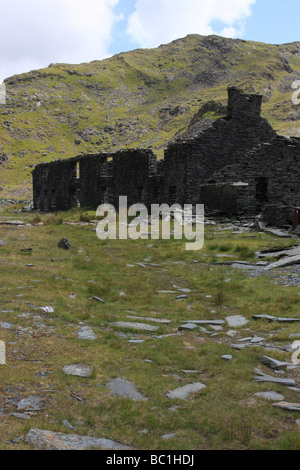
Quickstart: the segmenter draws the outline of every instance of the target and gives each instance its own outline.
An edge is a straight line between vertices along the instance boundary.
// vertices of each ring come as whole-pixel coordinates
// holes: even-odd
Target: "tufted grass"
[[[274,285],[268,276],[249,278],[241,271],[210,264],[210,260],[219,253],[245,255],[249,261],[257,249],[280,243],[284,248],[291,240],[276,241],[272,236],[252,233],[255,237],[247,238],[247,251],[236,248],[245,246],[245,235],[232,235],[231,231],[216,235],[213,227],[206,228],[207,240],[201,252],[185,252],[183,240],[100,241],[93,230],[95,226],[86,222],[82,225],[67,225],[61,222],[40,226],[14,228],[0,225],[0,238],[6,242],[0,249],[0,320],[13,323],[13,330],[0,330],[0,339],[7,343],[7,366],[0,366],[0,406],[6,413],[0,421],[0,449],[30,449],[23,440],[14,445],[10,441],[27,433],[30,427],[70,433],[61,422],[67,418],[75,428],[77,434],[109,438],[131,446],[135,449],[171,450],[222,449],[295,449],[300,443],[300,436],[295,420],[300,418],[300,414],[281,410],[254,396],[257,391],[273,390],[284,394],[286,401],[295,402],[299,400],[296,393],[279,385],[259,384],[254,381],[254,367],[259,365],[258,357],[266,351],[260,347],[236,351],[229,344],[254,333],[259,335],[274,334],[272,340],[287,345],[291,333],[298,331],[300,326],[272,324],[251,320],[254,314],[267,314],[300,317],[298,289]],[[249,320],[248,324],[237,329],[237,337],[233,340],[226,335],[227,327],[215,337],[196,330],[158,340],[154,336],[176,333],[179,325],[193,319],[224,319],[230,315],[243,315]],[[130,320],[128,315],[171,319],[170,325],[160,325],[156,333],[137,333],[133,330],[122,330],[128,337],[117,337],[109,322]],[[136,402],[111,395],[105,385],[113,377],[124,377],[135,383],[140,391],[149,398],[147,402]],[[16,411],[15,402],[30,395],[41,395],[48,406],[28,420],[20,420],[9,414]],[[164,395],[170,390],[199,380],[208,386],[185,401],[171,400]],[[63,375],[62,368],[71,363],[85,363],[93,367],[93,375],[87,379]],[[77,340],[77,333],[82,324],[92,327],[97,337],[93,342]],[[53,216],[64,221],[80,221],[81,215],[91,213],[79,210]],[[187,299],[177,302],[176,297],[183,293],[163,294],[157,291],[176,290],[173,285],[191,290]],[[59,250],[56,243],[65,236],[73,247],[68,251]],[[289,353],[274,351],[271,357],[291,361]],[[33,219],[34,215],[5,212],[15,218]],[[38,307],[55,306],[54,314],[44,314]],[[128,339],[138,337],[145,340],[143,344],[129,344]],[[233,354],[233,360],[225,363],[221,358],[222,354]],[[163,441],[161,435],[177,433],[171,440]],[[300,377],[292,370],[288,376],[294,376],[299,387]],[[185,375],[181,370],[197,370],[197,374]],[[95,296],[102,298],[105,304],[90,300]],[[40,219],[46,221],[49,215],[41,214]],[[145,263],[148,267],[142,268],[134,263]],[[32,253],[19,251],[31,247]],[[39,328],[37,323],[44,323],[47,328]],[[40,320],[30,315],[41,315]]]

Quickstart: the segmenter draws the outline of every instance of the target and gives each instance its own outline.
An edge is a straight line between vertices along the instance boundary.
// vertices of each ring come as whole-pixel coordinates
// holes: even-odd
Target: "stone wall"
[[[299,181],[300,171],[300,139],[278,136],[272,142],[263,144],[247,153],[241,160],[239,164],[231,165],[215,173],[213,177],[201,189],[203,202],[208,210],[218,210],[227,215],[238,215],[242,213],[248,215],[263,213],[263,219],[267,222],[276,226],[291,224],[293,219],[293,208],[300,205],[300,186]],[[231,196],[224,197],[225,192]]]
[[[133,204],[137,202],[151,202],[159,192],[160,179],[157,173],[157,159],[151,150],[137,150],[126,150],[111,154],[93,154],[37,165],[33,172],[33,196],[35,209],[46,211],[57,210],[67,210],[73,207],[96,207],[104,202],[118,206],[118,199],[120,195],[128,197],[128,203]]]
[[[216,120],[205,130],[187,141],[180,139],[171,143],[165,152],[164,167],[165,178],[164,199],[167,200],[169,187],[176,187],[176,199],[179,204],[190,203],[195,204],[201,202],[200,186],[218,170],[232,164],[236,163],[251,149],[264,142],[271,142],[277,135],[268,122],[260,116],[262,95],[245,95],[235,88],[228,88],[229,104],[227,117]]]

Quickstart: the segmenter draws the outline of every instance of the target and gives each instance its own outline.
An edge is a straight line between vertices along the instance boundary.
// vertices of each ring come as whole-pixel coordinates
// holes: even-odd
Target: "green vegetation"
[[[53,64],[47,68],[12,77],[5,82],[9,99],[6,106],[0,105],[1,146],[0,155],[6,155],[7,160],[2,163],[0,179],[1,197],[12,197],[20,200],[31,199],[31,170],[37,163],[70,157],[87,152],[110,151],[132,147],[152,147],[160,159],[163,154],[163,149],[176,134],[183,132],[199,118],[215,118],[220,116],[216,110],[208,111],[202,116],[197,116],[199,109],[208,102],[217,101],[223,107],[227,102],[227,86],[235,85],[249,92],[259,92],[264,94],[263,114],[280,134],[298,135],[300,116],[297,107],[291,101],[293,80],[299,79],[300,67],[298,44],[277,46],[249,41],[234,40],[213,36],[190,35],[184,38],[151,50],[137,50],[117,55],[109,59],[79,65]]]
[[[229,344],[254,333],[260,336],[274,335],[272,341],[283,345],[290,342],[289,335],[299,330],[299,326],[254,321],[251,315],[258,314],[293,317],[300,317],[298,289],[274,284],[269,276],[248,277],[245,272],[210,263],[214,261],[238,259],[254,261],[254,254],[257,249],[289,246],[294,240],[279,240],[267,234],[233,234],[230,230],[218,234],[215,227],[207,227],[204,249],[198,252],[186,252],[182,240],[99,241],[90,221],[96,215],[88,211],[74,210],[64,214],[45,215],[19,214],[16,209],[0,215],[46,224],[41,226],[14,228],[0,225],[0,237],[6,244],[0,247],[1,288],[0,321],[14,324],[11,330],[0,329],[0,338],[7,344],[7,366],[0,366],[0,408],[5,412],[0,421],[0,448],[5,449],[28,449],[23,440],[13,445],[10,441],[27,433],[30,427],[70,433],[61,422],[67,419],[76,429],[76,434],[113,439],[138,449],[299,449],[300,435],[295,420],[300,418],[300,414],[276,409],[272,404],[256,397],[254,393],[271,389],[284,394],[286,401],[297,402],[297,393],[279,385],[261,384],[254,381],[254,368],[259,365],[258,357],[266,352],[259,346],[236,352]],[[242,315],[250,321],[247,325],[236,329],[238,334],[233,341],[227,334],[227,326],[215,336],[209,336],[197,330],[159,339],[154,336],[176,333],[179,325],[193,319],[224,319],[230,315]],[[109,323],[121,320],[129,322],[128,315],[171,319],[169,326],[160,324],[157,333],[137,333],[133,330],[121,330],[127,337],[118,336]],[[145,403],[112,396],[105,385],[113,377],[124,377],[135,383],[139,390],[149,398]],[[15,403],[31,395],[42,396],[48,407],[33,414],[29,420],[21,420],[10,415],[17,410]],[[168,399],[165,394],[170,390],[199,380],[208,386],[185,401]],[[84,363],[93,367],[93,376],[86,379],[64,375],[61,368],[71,363]],[[77,334],[82,324],[92,327],[97,337],[95,341],[77,340]],[[175,286],[191,289],[187,299],[176,301],[177,294],[163,294],[158,291],[177,291]],[[73,247],[68,251],[58,249],[57,242],[65,236]],[[291,362],[290,354],[282,351],[272,351],[272,357]],[[38,307],[55,306],[55,312],[44,314]],[[299,370],[287,373],[300,385]],[[146,340],[141,344],[131,344],[127,341],[136,337]],[[232,354],[232,362],[223,362],[222,354]],[[169,440],[162,440],[160,436],[171,433],[177,434]],[[197,374],[185,375],[182,370],[197,370]],[[94,296],[102,298],[105,304],[92,300]],[[32,247],[32,252],[20,250]]]

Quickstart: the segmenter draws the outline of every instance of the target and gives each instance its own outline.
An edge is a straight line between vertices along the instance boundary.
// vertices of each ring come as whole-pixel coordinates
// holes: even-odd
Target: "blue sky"
[[[252,8],[252,15],[247,20],[245,27],[245,32],[242,39],[252,40],[274,44],[280,44],[300,41],[300,4],[299,0],[258,0]]]
[[[242,34],[235,36],[243,39],[275,44],[282,44],[296,41],[300,41],[300,1],[296,0],[256,0],[251,9],[251,15],[244,21]],[[129,15],[135,11],[136,0],[121,0],[115,10],[120,14],[124,14],[124,20],[115,25],[113,32],[113,41],[108,49],[112,55],[120,52],[134,49],[141,46],[138,41],[134,41],[126,31],[127,20]],[[215,20],[211,23],[214,27],[216,34],[220,34],[223,29],[224,25],[220,20]],[[202,33],[198,31],[191,30],[190,33]],[[168,21],[164,20],[167,29]],[[172,38],[177,40],[177,37]]]
[[[99,60],[121,52],[143,47],[155,47],[190,34],[217,34],[228,37],[233,37],[275,44],[300,41],[299,27],[300,11],[300,1],[294,0],[107,0],[1,0],[0,13],[0,84],[4,78],[31,70],[46,67],[53,62],[79,63]]]

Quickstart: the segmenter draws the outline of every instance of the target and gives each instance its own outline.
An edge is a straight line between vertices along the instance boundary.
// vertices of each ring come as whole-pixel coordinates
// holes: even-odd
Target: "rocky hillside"
[[[249,92],[259,92],[264,94],[263,114],[278,132],[287,135],[300,135],[300,107],[292,103],[292,83],[300,78],[300,42],[282,45],[275,45],[211,36],[191,35],[151,50],[142,49],[119,54],[109,59],[76,65],[62,64],[52,64],[47,68],[8,78],[5,82],[8,97],[6,105],[0,105],[1,140],[0,145],[0,198],[31,199],[31,172],[36,163],[74,156],[85,152],[111,151],[131,147],[152,147],[160,158],[167,143],[177,135],[188,130],[200,120],[215,119],[226,112],[227,86],[235,85]]]

